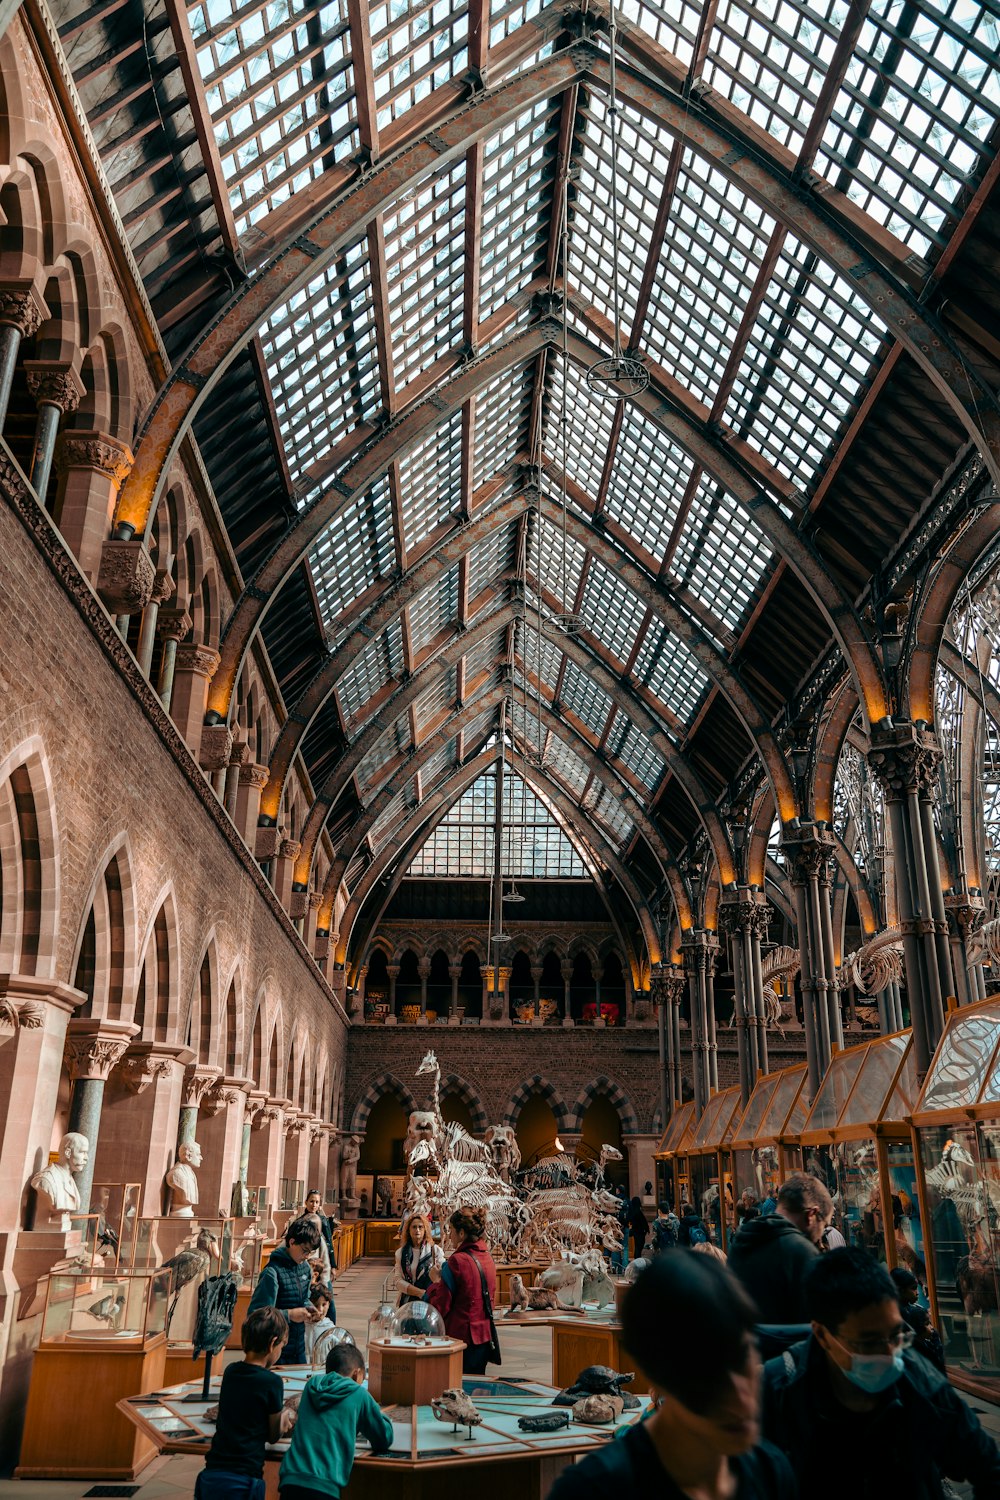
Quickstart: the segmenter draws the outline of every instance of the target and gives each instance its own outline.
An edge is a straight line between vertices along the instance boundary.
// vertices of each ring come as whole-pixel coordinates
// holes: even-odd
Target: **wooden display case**
[[[374,1398],[382,1405],[414,1404],[424,1405],[447,1389],[460,1386],[462,1379],[462,1358],[465,1347],[464,1342],[448,1338],[436,1339],[428,1345],[418,1345],[405,1338],[391,1338],[386,1340],[370,1340],[367,1351],[369,1389]]]

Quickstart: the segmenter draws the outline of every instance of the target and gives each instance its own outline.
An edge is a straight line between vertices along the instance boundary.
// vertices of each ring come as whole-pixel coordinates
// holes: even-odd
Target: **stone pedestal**
[[[103,546],[109,535],[120,488],[131,471],[133,454],[126,444],[106,433],[63,432],[56,454],[56,466],[59,482],[56,512],[59,527],[67,544],[92,582],[96,581],[100,569]]]
[[[373,1341],[367,1345],[369,1388],[374,1399],[383,1405],[424,1405],[447,1389],[462,1387],[462,1356],[466,1345],[459,1340],[447,1339],[429,1346]]]
[[[655,1195],[656,1174],[653,1154],[657,1147],[659,1138],[655,1135],[636,1134],[624,1136],[622,1141],[627,1157],[629,1187],[630,1196],[637,1195],[641,1197],[644,1184],[648,1181],[654,1185]],[[655,1202],[651,1197],[646,1206]]]

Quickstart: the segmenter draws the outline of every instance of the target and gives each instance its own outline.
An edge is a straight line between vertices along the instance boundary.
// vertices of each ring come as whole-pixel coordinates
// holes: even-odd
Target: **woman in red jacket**
[[[464,1341],[463,1372],[469,1374],[485,1374],[491,1343],[489,1312],[484,1297],[484,1284],[491,1306],[495,1294],[496,1268],[483,1238],[486,1218],[485,1208],[460,1207],[449,1218],[451,1252],[443,1267],[430,1269],[432,1285],[425,1294],[425,1300],[435,1306],[442,1315],[448,1336]]]

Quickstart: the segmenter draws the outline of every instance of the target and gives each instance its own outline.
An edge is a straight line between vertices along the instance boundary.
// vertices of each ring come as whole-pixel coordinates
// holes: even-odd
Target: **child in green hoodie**
[[[290,1447],[281,1464],[279,1478],[280,1500],[338,1500],[350,1477],[354,1461],[356,1439],[359,1434],[367,1439],[374,1453],[386,1453],[392,1445],[393,1427],[363,1384],[366,1372],[365,1359],[355,1345],[339,1344],[330,1351],[325,1362],[326,1373],[310,1379],[302,1393]]]

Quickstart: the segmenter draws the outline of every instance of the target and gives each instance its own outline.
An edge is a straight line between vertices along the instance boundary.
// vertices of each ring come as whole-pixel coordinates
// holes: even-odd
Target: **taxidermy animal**
[[[580,1264],[571,1264],[567,1262],[557,1262],[544,1270],[537,1281],[540,1286],[554,1290],[567,1306],[578,1307],[583,1300],[584,1272]]]
[[[614,1299],[614,1287],[607,1273],[606,1263],[599,1251],[590,1250],[583,1253],[580,1258],[580,1267],[583,1273],[582,1302],[587,1303],[596,1303],[600,1308],[609,1305]]]
[[[482,1417],[469,1396],[462,1389],[450,1388],[444,1391],[440,1397],[431,1399],[432,1412],[436,1420],[443,1422],[451,1422],[455,1431],[460,1424],[468,1429],[471,1437],[471,1427],[482,1424]]]
[[[203,1353],[218,1354],[224,1346],[231,1332],[237,1297],[238,1280],[232,1273],[227,1272],[207,1279],[199,1285],[197,1318],[193,1338],[193,1358]]]
[[[198,1233],[195,1247],[182,1249],[163,1263],[164,1267],[171,1270],[174,1295],[167,1313],[166,1330],[168,1334],[180,1293],[190,1282],[207,1275],[210,1269],[212,1258],[219,1259],[220,1253],[217,1237],[205,1228]]]
[[[528,1296],[522,1277],[515,1273],[510,1276],[509,1286],[510,1302],[510,1313],[517,1313],[528,1306]]]
[[[120,1330],[120,1322],[125,1306],[125,1290],[120,1288],[100,1299],[87,1309],[88,1314],[100,1322],[107,1323],[114,1333]]]
[[[585,1368],[579,1372],[572,1385],[561,1392],[553,1404],[566,1405],[571,1404],[588,1395],[605,1395],[622,1399],[624,1409],[637,1409],[641,1404],[638,1398],[620,1388],[634,1381],[634,1372],[620,1373],[606,1366],[594,1365]]]
[[[570,1417],[568,1412],[550,1412],[535,1416],[526,1416],[518,1419],[518,1426],[520,1430],[530,1433],[540,1433],[556,1431],[569,1425]]]
[[[623,1398],[604,1394],[591,1394],[575,1402],[572,1409],[574,1421],[589,1424],[607,1424],[617,1419],[621,1414],[624,1406]]]

